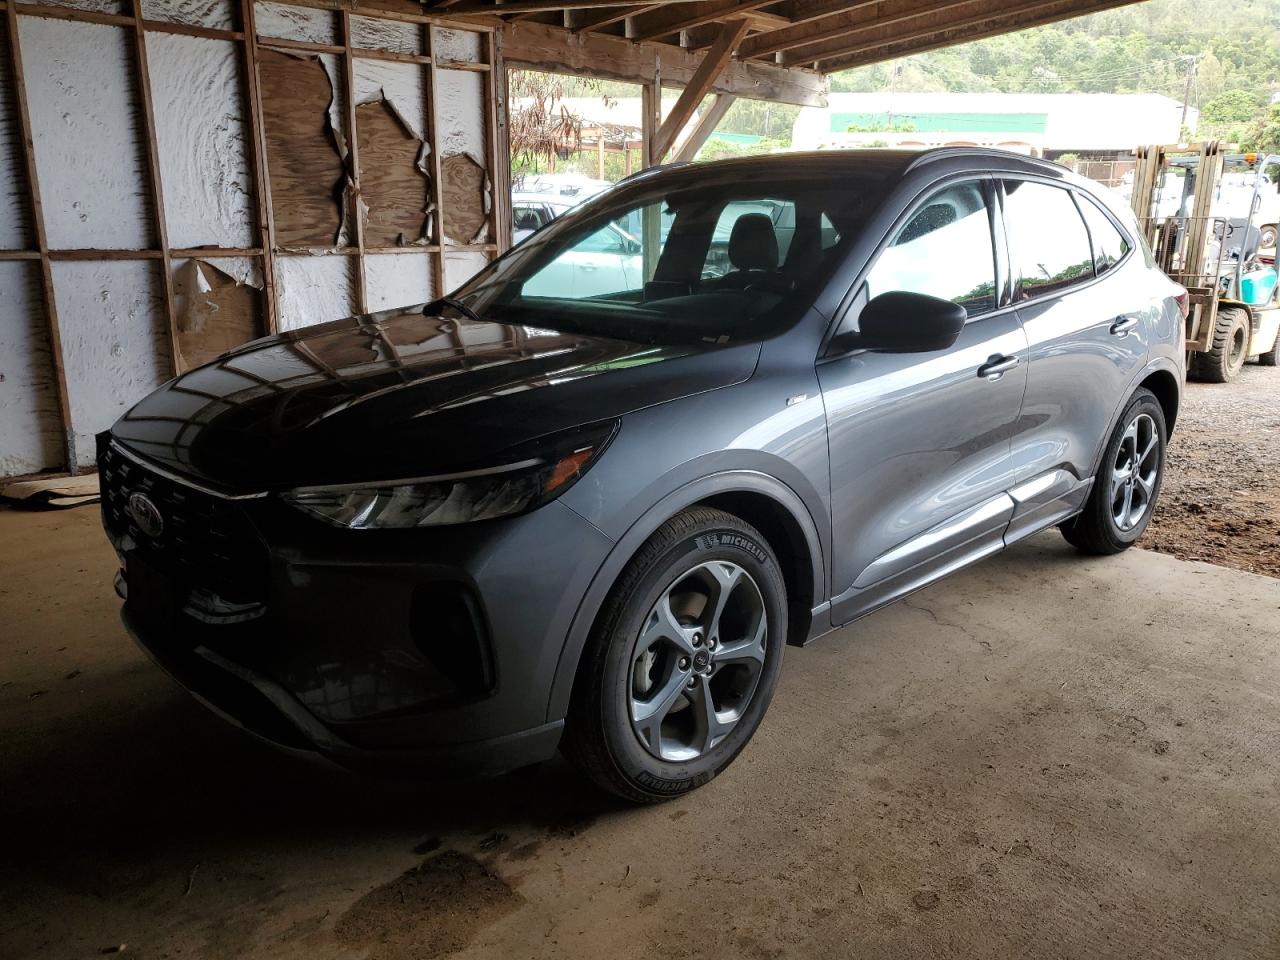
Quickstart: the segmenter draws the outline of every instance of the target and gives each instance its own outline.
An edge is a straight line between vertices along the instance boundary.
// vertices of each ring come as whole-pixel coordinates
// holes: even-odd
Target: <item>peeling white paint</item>
[[[432,257],[425,254],[368,254],[365,261],[366,292],[370,310],[374,311],[426,302],[433,299]]]
[[[34,247],[34,238],[30,228],[30,212],[25,169],[20,152],[20,135],[18,117],[14,105],[14,90],[8,63],[7,48],[7,25],[0,21],[0,249],[25,249]]]
[[[3,292],[4,308],[0,318],[0,477],[31,473],[61,465],[65,459],[60,415],[41,297],[38,264],[24,261],[0,261],[0,288]]]
[[[259,0],[255,5],[255,17],[258,35],[327,44],[335,44],[339,41],[335,15],[330,11],[293,6]]]
[[[353,274],[355,258],[344,256],[304,256],[279,256],[276,261],[276,279],[278,290],[280,330],[288,330],[349,316],[355,312]]]
[[[415,65],[390,61],[356,59],[353,66],[356,104],[386,100],[418,139],[424,139],[426,127],[426,85],[424,69]]]
[[[245,247],[254,245],[254,205],[246,145],[247,132],[241,118],[239,45],[233,42],[147,32],[146,36],[169,245],[179,248],[202,246]]]
[[[207,263],[233,279],[238,283],[248,285],[260,290],[264,287],[260,259],[255,257],[199,257],[194,259],[201,263]],[[171,262],[176,277],[183,265],[191,261],[183,259],[176,259]]]
[[[95,460],[94,437],[170,375],[169,351],[158,263],[147,261],[53,262],[52,268],[63,348],[77,463],[90,466]]]
[[[436,146],[443,156],[459,153],[470,153],[481,166],[485,166],[486,149],[483,77],[479,73],[444,69],[436,72],[439,88],[436,92],[437,138],[439,142]]]
[[[94,248],[140,249],[151,245],[141,124],[135,112],[136,90],[131,36],[121,27],[21,16],[18,21],[48,244],[55,249]]]
[[[179,23],[210,28],[232,30],[236,25],[230,0],[142,0],[143,17],[147,19]]]
[[[353,47],[368,49],[377,49],[406,54],[423,54],[422,32],[424,28],[419,24],[376,18],[352,16],[350,20]]]
[[[448,60],[468,62],[483,62],[482,43],[482,34],[471,31],[437,28],[434,34],[433,49],[435,57],[442,61]]]
[[[489,259],[486,253],[479,251],[451,251],[446,253],[445,260],[445,284],[447,291],[451,292],[457,289],[488,264]]]

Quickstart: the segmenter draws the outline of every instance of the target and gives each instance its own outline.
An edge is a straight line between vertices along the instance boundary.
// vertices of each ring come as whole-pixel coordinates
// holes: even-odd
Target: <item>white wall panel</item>
[[[234,248],[254,246],[254,204],[246,144],[248,132],[241,118],[240,47],[232,42],[149,32],[146,37],[169,244],[177,248],[215,245]]]
[[[0,261],[0,287],[5,301],[0,312],[0,477],[36,472],[61,465],[65,460],[61,422],[40,288],[40,265],[30,261]]]
[[[472,31],[437,28],[434,34],[434,56],[442,61],[447,60],[470,62],[483,62],[482,34]]]
[[[122,413],[171,375],[159,263],[146,261],[53,262],[52,267],[56,301],[63,347],[77,462],[83,466],[95,462],[94,435],[112,424]]]
[[[231,30],[236,27],[231,0],[142,0],[143,18],[211,28]]]
[[[149,217],[140,122],[135,111],[136,91],[132,38],[125,28],[19,15],[19,31],[48,243],[52,249],[85,248],[141,249],[150,245]]]
[[[371,254],[366,256],[366,293],[370,310],[374,311],[426,302],[433,299],[432,280],[432,258],[425,254]]]
[[[484,94],[484,81],[482,73],[444,69],[436,73],[439,88],[436,92],[437,136],[442,157],[457,153],[469,153],[476,161],[487,168],[486,153]]]
[[[354,313],[353,274],[355,258],[343,256],[287,256],[276,260],[276,281],[279,287],[279,325],[281,330],[290,330],[349,316]]]
[[[21,138],[8,52],[7,25],[0,17],[0,249],[29,249],[35,246],[30,224],[30,211],[25,166],[20,154]]]
[[[263,36],[335,45],[339,41],[336,16],[330,11],[299,7],[278,3],[259,1],[254,8],[258,33]]]
[[[446,292],[454,291],[487,265],[489,261],[488,255],[480,251],[451,251],[446,254],[445,263],[445,280]]]

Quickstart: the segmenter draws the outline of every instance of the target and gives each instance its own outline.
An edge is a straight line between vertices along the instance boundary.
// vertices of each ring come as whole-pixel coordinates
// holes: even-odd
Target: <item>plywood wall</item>
[[[93,436],[159,383],[251,338],[352,314],[416,304],[458,285],[498,253],[494,161],[499,62],[492,34],[426,16],[354,14],[261,0],[56,0],[57,6],[0,0],[0,325],[0,476],[93,466]]]

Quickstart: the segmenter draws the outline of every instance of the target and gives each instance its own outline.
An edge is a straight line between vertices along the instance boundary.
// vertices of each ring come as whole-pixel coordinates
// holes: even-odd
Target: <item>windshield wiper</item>
[[[424,312],[432,311],[441,307],[450,307],[463,314],[470,319],[479,322],[484,322],[483,318],[467,304],[453,297],[446,296],[435,299],[426,305]]]

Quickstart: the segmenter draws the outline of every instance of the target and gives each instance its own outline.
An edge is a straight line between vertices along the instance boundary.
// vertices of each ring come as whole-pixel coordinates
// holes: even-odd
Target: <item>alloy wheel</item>
[[[687,762],[714,748],[734,729],[751,702],[767,657],[767,618],[761,590],[747,571],[731,561],[709,561],[688,570],[673,581],[653,605],[636,640],[631,659],[630,712],[632,727],[645,750],[668,762]]]
[[[1120,443],[1112,470],[1110,484],[1112,516],[1120,532],[1128,532],[1138,526],[1151,507],[1161,464],[1159,432],[1152,417],[1144,413],[1137,416],[1127,427]]]

